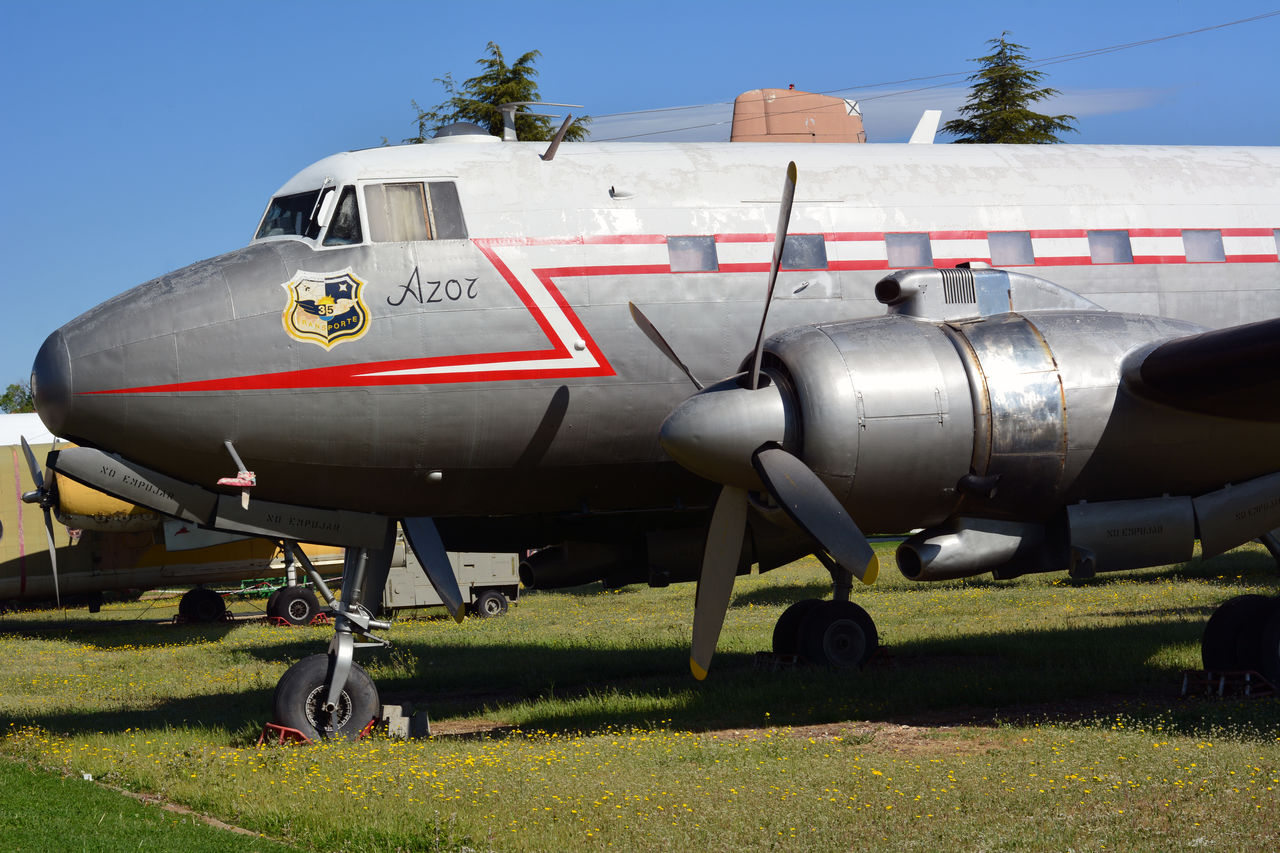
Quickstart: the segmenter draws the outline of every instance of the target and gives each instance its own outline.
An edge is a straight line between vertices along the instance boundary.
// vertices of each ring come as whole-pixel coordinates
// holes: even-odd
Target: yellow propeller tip
[[[875,583],[878,577],[879,565],[878,557],[873,554],[871,559],[866,568],[862,577],[862,582],[866,585],[871,585]]]
[[[459,608],[451,614],[457,624],[462,624],[465,619],[466,613],[466,607],[459,607]]]
[[[690,661],[690,666],[693,676],[700,681],[705,680],[708,674],[708,670],[699,665],[696,661],[691,658]]]

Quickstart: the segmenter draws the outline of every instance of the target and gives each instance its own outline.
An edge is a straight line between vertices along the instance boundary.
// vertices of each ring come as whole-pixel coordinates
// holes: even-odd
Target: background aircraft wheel
[[[277,603],[281,592],[288,587],[281,587],[274,590],[270,595],[266,604],[266,613],[268,617],[278,616]]]
[[[878,639],[873,620],[861,607],[851,602],[823,601],[809,611],[802,620],[799,635],[799,651],[810,663],[822,664],[841,669],[857,668],[865,664],[878,645]]]
[[[283,588],[279,593],[275,603],[276,609],[276,615],[295,625],[308,625],[320,610],[319,602],[314,592],[306,587],[296,586]]]
[[[1271,612],[1278,609],[1276,600],[1258,594],[1250,594],[1232,598],[1217,608],[1206,624],[1202,638],[1202,660],[1204,668],[1211,671],[1255,670],[1259,668],[1262,633]]]
[[[782,613],[775,624],[772,641],[772,650],[775,655],[790,655],[797,654],[799,650],[799,636],[800,628],[807,614],[815,607],[823,603],[821,599],[803,599],[792,604]]]
[[[197,622],[204,623],[217,621],[224,618],[226,611],[225,604],[221,596],[213,590],[197,587],[185,592],[179,602],[179,615],[189,622]]]
[[[1264,624],[1259,647],[1259,671],[1274,685],[1280,686],[1280,599],[1271,599],[1272,605],[1270,619]]]
[[[321,707],[326,693],[325,683],[329,655],[322,653],[308,656],[289,668],[279,681],[273,696],[273,717],[277,724],[297,729],[313,740],[323,737],[355,739],[380,709],[378,692],[372,680],[363,668],[353,662],[346,684],[339,697],[338,705],[333,717],[333,732],[326,730],[330,720]]]
[[[508,601],[505,595],[496,590],[487,590],[479,596],[474,605],[474,611],[479,617],[486,618],[505,614],[508,609]]]

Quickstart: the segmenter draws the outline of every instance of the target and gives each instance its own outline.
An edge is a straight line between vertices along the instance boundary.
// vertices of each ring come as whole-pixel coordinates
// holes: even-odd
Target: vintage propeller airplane
[[[863,533],[920,530],[897,549],[899,569],[916,580],[1067,570],[1078,576],[1189,559],[1196,539],[1212,555],[1280,528],[1280,149],[1059,146],[520,143],[455,127],[428,144],[341,153],[304,168],[274,195],[249,245],[145,283],[68,322],[43,343],[31,374],[39,413],[50,429],[83,445],[49,455],[58,474],[195,524],[228,531],[349,546],[333,644],[287,671],[274,695],[277,721],[321,735],[357,731],[377,709],[376,688],[351,657],[383,625],[373,617],[398,519],[444,601],[461,608],[443,550],[539,550],[522,569],[529,586],[698,580],[690,666],[705,677],[737,574],[815,553],[832,573],[833,599],[797,603],[778,619],[774,648],[838,666],[859,666],[877,645],[873,620],[849,598],[854,578],[871,583],[879,567]],[[1231,666],[1280,667],[1280,603],[1250,600],[1218,611],[1205,638],[1205,657]]]

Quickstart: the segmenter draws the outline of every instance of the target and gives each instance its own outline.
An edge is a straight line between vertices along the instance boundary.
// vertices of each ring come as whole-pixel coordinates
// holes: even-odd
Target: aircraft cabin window
[[[929,233],[886,233],[885,238],[889,268],[933,267],[933,260]]]
[[[1273,229],[1273,238],[1275,242],[1278,256],[1280,253],[1280,229]]]
[[[1187,262],[1225,262],[1225,256],[1221,232],[1217,230],[1182,230],[1182,237]]]
[[[819,234],[787,235],[779,268],[785,270],[810,270],[827,268],[827,259],[824,236]]]
[[[355,191],[354,186],[347,186],[343,190],[333,214],[323,244],[327,246],[349,245],[361,243],[363,239]]]
[[[320,191],[314,190],[306,192],[273,198],[256,234],[255,239],[274,236],[300,236],[314,239],[320,231],[311,218],[316,206]]]
[[[1024,231],[1020,232],[988,232],[988,240],[991,263],[995,266],[1012,266],[1035,265],[1035,258],[1030,233]]]
[[[1119,263],[1132,263],[1133,259],[1129,233],[1123,230],[1101,231],[1087,231],[1091,261],[1096,264]]]
[[[464,239],[467,234],[455,185],[451,182],[405,182],[401,183],[372,184],[365,187],[365,198],[371,239],[375,242],[399,242],[438,239]]]
[[[714,236],[680,236],[682,237],[667,237],[670,267],[672,272],[701,272],[718,270],[718,262]]]
[[[440,181],[427,183],[430,201],[431,214],[435,227],[435,239],[466,239],[467,232],[456,187],[453,182]]]

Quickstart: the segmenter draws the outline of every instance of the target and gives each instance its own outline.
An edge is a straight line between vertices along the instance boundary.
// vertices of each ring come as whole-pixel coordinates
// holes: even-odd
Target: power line
[[[1280,15],[1279,9],[1249,17],[1158,37],[1061,54],[1030,62],[1027,67],[1034,68],[1091,58],[1175,39],[1260,21]],[[796,93],[796,97],[808,94],[835,95],[842,93],[934,80],[946,80],[946,82],[862,97],[859,102],[900,96],[950,86],[955,82],[951,78],[967,78],[973,75],[972,69],[883,82],[842,87],[811,93]],[[598,115],[592,118],[611,118],[698,109],[715,106],[732,105],[733,101],[718,101],[693,105],[622,112]],[[595,141],[617,141],[701,129],[729,124],[726,120],[606,138]]]

